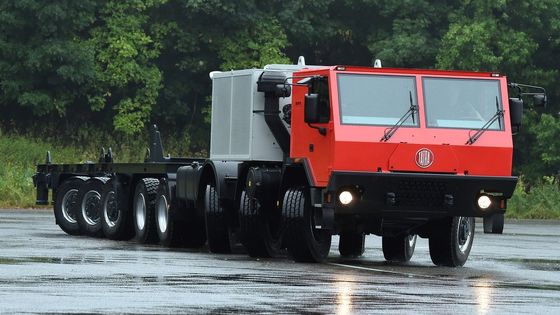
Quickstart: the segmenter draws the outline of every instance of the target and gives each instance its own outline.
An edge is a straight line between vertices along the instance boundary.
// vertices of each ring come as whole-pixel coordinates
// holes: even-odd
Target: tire
[[[104,184],[110,179],[106,177],[94,177],[88,179],[80,188],[78,191],[78,202],[77,221],[82,234],[95,237],[103,237],[102,222],[102,209],[101,198],[103,191]]]
[[[351,231],[345,231],[340,234],[339,241],[339,252],[341,256],[346,257],[358,257],[364,254],[365,248],[365,234]]]
[[[252,257],[276,257],[281,254],[282,246],[281,213],[273,213],[276,208],[274,205],[267,205],[265,210],[257,198],[251,198],[244,189],[241,194],[239,210],[239,222],[240,226],[239,230],[241,241],[248,253]]]
[[[429,238],[429,246],[430,256],[433,263],[438,266],[443,266],[456,267],[463,266],[467,260],[471,250],[474,238],[474,233],[475,225],[474,218],[470,217],[448,217],[436,223],[432,232]]]
[[[219,205],[219,197],[214,185],[207,185],[205,190],[204,203],[204,208],[206,227],[208,246],[210,252],[215,253],[231,253],[234,246],[233,237],[230,225],[229,224],[225,209]]]
[[[382,248],[384,256],[387,261],[400,262],[408,262],[412,257],[414,253],[417,237],[416,235],[407,235],[390,236],[382,236]]]
[[[313,209],[310,204],[307,189],[303,188],[295,188],[287,190],[284,195],[282,207],[282,213],[285,229],[284,239],[289,255],[297,262],[323,262],[329,254],[332,236],[329,230],[315,229],[313,214]]]
[[[483,223],[484,233],[501,234],[503,233],[504,223],[504,214],[495,214],[483,218]]]
[[[115,176],[104,184],[102,198],[102,229],[105,236],[110,239],[115,240],[129,240],[134,236],[134,232],[132,212],[130,207],[128,191]]]
[[[64,181],[57,189],[54,206],[54,212],[56,224],[66,233],[70,235],[80,235],[81,233],[77,220],[78,196],[78,192],[81,186],[87,179],[87,177],[73,177]]]
[[[155,203],[159,181],[154,178],[142,178],[136,186],[133,201],[133,211],[135,238],[139,243],[148,244],[157,243],[158,239],[155,218]]]
[[[167,180],[162,179],[159,184],[155,207],[156,215],[155,214],[157,232],[161,244],[165,246],[172,247],[182,246],[186,240],[186,222],[182,217],[185,213],[187,209],[181,208],[177,199],[171,196],[175,196],[175,185],[172,186],[173,194],[170,193]]]

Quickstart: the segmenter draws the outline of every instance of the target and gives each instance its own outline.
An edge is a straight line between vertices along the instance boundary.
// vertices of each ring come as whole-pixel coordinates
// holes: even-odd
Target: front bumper
[[[333,198],[335,215],[354,214],[401,218],[427,218],[449,216],[483,217],[492,214],[505,212],[505,201],[511,197],[517,182],[517,177],[501,177],[440,174],[402,173],[383,173],[339,172],[332,172],[327,189]],[[477,200],[481,193],[490,196],[492,200],[492,204],[490,208],[483,210],[478,207]],[[345,190],[351,191],[355,198],[349,205],[342,205],[338,199],[338,194]]]

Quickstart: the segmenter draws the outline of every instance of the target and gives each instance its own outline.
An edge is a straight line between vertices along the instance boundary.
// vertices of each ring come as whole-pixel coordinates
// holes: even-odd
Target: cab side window
[[[330,106],[329,87],[327,78],[319,78],[321,79],[314,80],[310,87],[309,92],[310,93],[318,94],[318,101],[319,109],[318,107],[319,117],[319,123],[326,123],[330,121]]]

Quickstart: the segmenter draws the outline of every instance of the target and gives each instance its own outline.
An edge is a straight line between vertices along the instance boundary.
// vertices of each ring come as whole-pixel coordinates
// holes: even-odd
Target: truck
[[[172,157],[164,154],[160,133],[154,124],[150,129],[150,141],[144,163],[116,163],[111,150],[102,149],[98,161],[75,164],[54,164],[48,151],[46,163],[38,165],[33,179],[39,205],[52,204],[56,223],[65,233],[157,244],[165,246],[206,247],[212,253],[230,253],[240,242],[251,257],[274,257],[287,254],[296,262],[323,262],[329,254],[333,235],[338,235],[340,256],[356,257],[364,254],[365,235],[373,234],[381,237],[384,257],[387,261],[408,262],[413,255],[417,237],[428,238],[431,261],[438,266],[464,266],[473,244],[476,217],[483,218],[485,233],[502,233],[507,202],[515,188],[518,178],[512,175],[513,135],[520,128],[525,96],[533,96],[535,105],[546,103],[546,92],[540,87],[511,83],[500,73],[386,68],[377,63],[374,67],[344,66],[308,66],[301,57],[297,65],[268,65],[262,68],[209,73],[212,83],[211,135],[209,157],[204,159]]]

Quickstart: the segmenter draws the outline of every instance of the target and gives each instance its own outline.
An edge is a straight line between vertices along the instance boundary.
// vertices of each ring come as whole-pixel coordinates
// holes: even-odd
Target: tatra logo
[[[421,168],[427,168],[433,164],[434,159],[434,155],[431,150],[430,150],[426,148],[422,148],[416,152],[415,160],[417,165]]]

